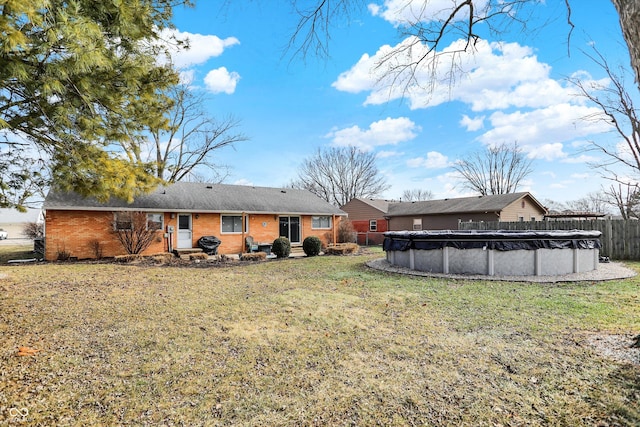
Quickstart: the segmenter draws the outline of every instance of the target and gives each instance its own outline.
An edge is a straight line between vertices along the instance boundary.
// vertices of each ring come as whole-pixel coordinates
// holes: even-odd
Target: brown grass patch
[[[364,268],[365,260],[381,256],[379,252],[369,256],[299,258],[283,262],[241,263],[222,268],[207,268],[208,263],[178,268],[148,264],[60,263],[0,267],[0,323],[0,419],[3,423],[35,425],[263,425],[275,426],[324,425],[577,425],[638,425],[640,421],[640,367],[599,356],[585,339],[595,331],[629,334],[638,329],[640,278],[612,282],[552,285],[462,281],[416,278],[382,273]],[[19,346],[40,350],[32,356],[16,357]]]

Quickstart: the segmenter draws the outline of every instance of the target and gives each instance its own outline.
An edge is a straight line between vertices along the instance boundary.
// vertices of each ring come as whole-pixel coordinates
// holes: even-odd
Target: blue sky
[[[492,144],[517,142],[533,162],[533,172],[519,190],[532,192],[539,200],[573,201],[608,184],[588,164],[597,160],[595,152],[585,151],[589,140],[606,141],[616,145],[615,135],[602,124],[582,120],[595,110],[575,95],[576,91],[566,80],[570,75],[601,82],[606,74],[583,54],[594,44],[611,65],[628,67],[629,60],[615,9],[610,1],[572,2],[572,20],[575,26],[568,46],[565,1],[554,0],[538,5],[528,23],[535,31],[525,32],[515,25],[511,31],[479,42],[474,57],[463,58],[461,64],[468,72],[459,75],[455,85],[441,84],[424,91],[429,76],[419,76],[424,84],[410,88],[403,94],[381,90],[371,66],[387,48],[404,42],[397,29],[397,5],[408,0],[373,0],[366,9],[331,33],[329,59],[286,55],[285,48],[298,19],[286,2],[259,1],[221,2],[198,0],[195,8],[176,10],[174,22],[179,36],[190,38],[190,50],[174,54],[174,61],[194,90],[206,91],[210,98],[207,109],[212,116],[233,116],[241,121],[239,130],[251,139],[218,152],[216,162],[232,167],[226,183],[262,186],[284,186],[295,178],[301,162],[322,147],[353,145],[377,155],[378,169],[391,187],[382,197],[399,198],[404,190],[419,188],[430,190],[436,198],[469,196],[450,166],[458,159]],[[441,49],[456,45],[457,40],[448,40]],[[448,0],[432,0],[431,4],[452,2]],[[637,92],[631,80],[628,87]],[[441,75],[449,69],[436,70]]]

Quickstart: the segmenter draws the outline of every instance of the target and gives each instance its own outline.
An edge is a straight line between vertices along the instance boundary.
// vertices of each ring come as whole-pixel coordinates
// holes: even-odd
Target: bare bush
[[[44,237],[44,224],[35,222],[29,222],[24,224],[22,231],[22,234],[26,236],[27,238],[32,239],[40,238]]]
[[[114,213],[113,226],[114,234],[125,250],[129,254],[139,254],[149,247],[154,240],[157,232],[160,231],[156,228],[149,225],[147,212],[135,211],[133,212],[118,212]]]
[[[337,243],[357,243],[357,233],[354,227],[352,222],[347,219],[341,221],[338,227],[337,234]]]
[[[90,246],[95,258],[98,259],[102,259],[103,257],[103,249],[102,244],[99,240],[95,239],[94,239],[89,242],[89,246]]]

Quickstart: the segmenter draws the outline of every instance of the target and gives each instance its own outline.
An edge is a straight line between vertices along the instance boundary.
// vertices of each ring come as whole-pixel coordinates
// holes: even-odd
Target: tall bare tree
[[[298,179],[291,184],[294,188],[302,188],[310,191],[328,202],[338,206],[342,206],[354,198],[359,197],[376,197],[389,188],[384,179],[378,172],[374,153],[364,152],[355,147],[346,147],[338,148],[334,147],[324,150],[320,149],[312,156],[304,160],[298,171]]]
[[[640,32],[638,32],[638,26],[640,22],[640,5],[637,0],[612,0],[620,18],[621,29],[629,50],[632,69],[634,70],[636,82],[640,86]]]
[[[517,143],[511,144],[503,143],[471,154],[465,159],[458,160],[453,167],[463,178],[463,186],[482,195],[506,194],[516,192],[521,183],[532,171],[532,159],[527,159]]]
[[[594,54],[589,56],[607,74],[607,81],[585,81],[578,79],[570,80],[578,89],[581,96],[597,106],[599,111],[585,118],[584,120],[602,122],[611,127],[616,137],[605,142],[591,141],[590,149],[595,151],[604,156],[601,160],[590,163],[594,168],[598,169],[603,177],[613,182],[609,187],[604,190],[610,205],[616,208],[624,219],[633,218],[638,208],[640,169],[640,119],[633,101],[634,96],[625,87],[626,76],[624,67],[613,69],[600,52],[594,49]]]
[[[167,96],[173,100],[173,107],[164,114],[169,125],[150,128],[151,138],[131,138],[121,144],[133,162],[151,164],[157,177],[168,182],[175,182],[187,179],[200,180],[204,171],[212,175],[205,178],[207,182],[222,182],[228,174],[228,168],[216,162],[214,156],[216,151],[248,139],[244,134],[235,132],[240,122],[232,117],[217,120],[208,115],[204,109],[205,97],[191,90],[185,85],[175,85],[168,90]]]
[[[624,219],[636,219],[640,218],[640,186],[636,183],[627,183],[618,182],[611,184],[608,188],[604,190],[604,193],[607,198],[608,203],[616,208],[623,220]]]
[[[575,212],[607,213],[610,204],[608,195],[603,191],[596,192],[590,192],[585,196],[578,199],[566,202],[566,206],[571,210]]]
[[[391,89],[406,88],[416,82],[422,86],[435,84],[436,70],[442,60],[451,61],[452,73],[448,76],[452,81],[456,79],[456,62],[462,52],[472,52],[481,37],[480,32],[500,34],[517,24],[524,33],[539,2],[532,0],[466,0],[452,1],[445,5],[441,2],[417,1],[406,0],[397,8],[403,10],[394,23],[403,42],[388,51],[376,66],[378,72],[383,76],[380,80]],[[294,0],[293,3],[299,16],[298,24],[289,41],[289,49],[302,57],[312,54],[328,57],[332,29],[354,18],[367,9],[369,2],[362,0],[343,0],[331,1],[321,0],[309,1]],[[453,39],[461,39],[465,42],[452,50],[451,45],[445,55],[440,52],[443,44]],[[566,9],[566,17],[569,28],[568,38],[573,27],[569,0],[555,0],[563,3]],[[433,80],[417,82],[417,76],[430,75]]]
[[[612,165],[623,165],[635,174],[640,173],[640,122],[637,109],[634,105],[632,94],[625,89],[625,70],[621,66],[617,71],[612,69],[600,52],[594,49],[595,55],[589,55],[592,60],[604,70],[608,78],[608,83],[590,81],[586,82],[578,79],[569,79],[578,88],[580,95],[598,107],[599,111],[591,116],[585,117],[585,120],[603,122],[612,127],[617,136],[623,143],[621,147],[617,137],[615,143],[608,144],[590,140],[592,148],[604,155],[606,160],[593,165],[615,176],[615,172],[610,169]]]
[[[408,190],[404,190],[401,197],[402,201],[410,202],[413,201],[424,201],[433,199],[433,191],[429,190],[417,188],[417,189]]]

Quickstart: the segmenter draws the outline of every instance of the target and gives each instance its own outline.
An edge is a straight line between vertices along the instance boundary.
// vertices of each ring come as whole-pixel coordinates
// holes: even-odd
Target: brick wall
[[[109,212],[90,212],[49,210],[46,214],[45,223],[46,237],[45,246],[46,250],[45,255],[46,260],[56,260],[60,252],[66,252],[71,256],[79,259],[96,258],[94,246],[98,244],[102,250],[102,254],[105,258],[126,253],[119,241],[113,235],[112,229],[113,214]],[[162,233],[158,232],[158,237],[146,252],[153,253],[166,251],[166,245],[162,237]]]
[[[48,210],[46,214],[46,260],[52,261],[57,259],[60,252],[65,251],[72,257],[80,259],[90,259],[96,257],[94,246],[96,241],[100,246],[104,257],[111,257],[127,253],[112,232],[113,213],[109,211],[74,211]],[[221,215],[217,213],[193,213],[192,218],[192,247],[196,247],[200,237],[213,235],[220,239],[222,243],[218,249],[218,254],[236,254],[244,251],[244,242],[242,233],[221,233]],[[250,214],[249,219],[249,230],[244,236],[251,235],[257,243],[272,243],[279,235],[279,216],[275,214]],[[312,216],[301,216],[301,241],[307,236],[317,236],[325,243],[327,243],[326,233],[332,234],[334,229],[312,229]],[[164,236],[164,231],[159,231],[156,239],[144,254],[160,253],[168,251],[168,243]],[[172,234],[172,247],[176,248],[177,238],[177,214],[164,213],[164,230],[169,225],[174,226],[176,233]],[[336,217],[336,227],[341,217]]]

